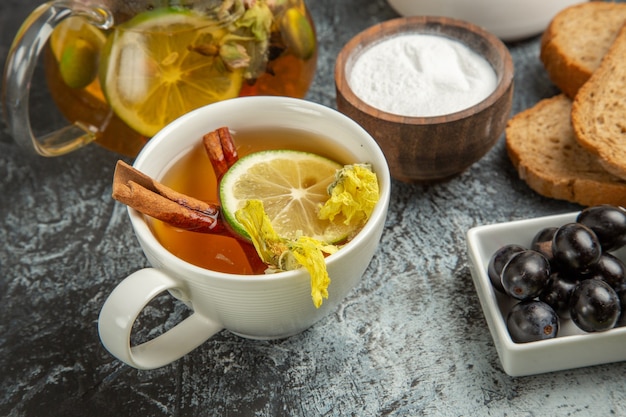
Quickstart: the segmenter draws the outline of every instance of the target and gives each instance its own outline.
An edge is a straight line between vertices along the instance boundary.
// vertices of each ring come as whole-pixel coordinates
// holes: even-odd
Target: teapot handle
[[[29,106],[30,84],[39,58],[54,28],[62,21],[71,16],[82,16],[99,29],[109,29],[113,24],[113,18],[109,11],[100,6],[92,7],[70,0],[58,0],[42,4],[31,13],[21,26],[11,46],[6,61],[3,78],[3,92],[2,97],[6,122],[15,141],[24,148],[44,156],[57,156],[65,154],[85,145],[95,139],[95,128],[78,123],[66,126],[37,138],[31,129]]]

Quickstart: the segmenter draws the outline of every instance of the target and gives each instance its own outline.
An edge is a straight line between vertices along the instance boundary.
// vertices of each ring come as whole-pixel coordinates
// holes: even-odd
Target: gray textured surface
[[[529,190],[518,178],[505,154],[503,138],[487,156],[458,178],[441,185],[427,187],[393,183],[390,214],[380,248],[361,282],[336,312],[302,334],[280,341],[251,341],[223,332],[175,364],[153,371],[136,371],[116,361],[102,348],[97,335],[97,316],[106,296],[123,277],[147,264],[131,231],[124,208],[110,199],[112,171],[118,156],[94,146],[59,159],[32,158],[22,154],[1,125],[0,144],[0,416],[331,416],[424,415],[439,416],[626,415],[626,364],[620,363],[522,378],[510,378],[502,370],[470,278],[464,236],[471,226],[576,210],[579,206],[540,197]],[[383,0],[313,0],[308,2],[316,21],[321,51],[317,77],[307,99],[334,107],[333,61],[341,46],[363,28],[396,15]],[[514,113],[556,93],[538,61],[538,37],[510,46],[516,65]],[[149,338],[148,329],[171,326],[187,314],[185,307],[160,296],[139,319],[136,338]],[[0,2],[0,56],[3,60],[18,25],[36,1],[10,0]],[[33,93],[38,124],[45,128],[57,121],[41,92]]]

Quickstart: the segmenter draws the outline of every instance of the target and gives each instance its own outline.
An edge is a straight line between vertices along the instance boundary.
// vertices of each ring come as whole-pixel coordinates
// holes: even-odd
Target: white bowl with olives
[[[622,208],[605,206],[585,209],[582,213],[578,212],[476,227],[468,230],[467,239],[471,273],[481,305],[505,373],[514,376],[529,375],[626,360],[626,314],[622,314],[622,303],[626,312],[624,277],[613,277],[606,273],[596,273],[605,257],[620,270],[626,261],[626,212]],[[582,243],[587,251],[582,261],[577,258],[568,258],[568,244],[555,244],[555,232],[560,229],[561,239],[568,233],[582,231]],[[538,272],[532,283],[541,282],[543,289],[528,289],[528,283],[518,286],[521,274],[515,271],[515,261],[525,261]],[[556,324],[547,313],[540,318],[543,322],[542,332],[533,334],[533,329],[524,326],[525,315],[532,309],[528,306],[537,307],[541,313],[552,310],[557,318]],[[599,290],[612,305],[595,315],[585,317],[589,312],[588,306],[580,307],[581,302],[589,303],[588,293]],[[549,284],[558,279],[563,279],[571,291],[566,302],[559,304],[548,296]],[[609,243],[601,230],[607,210],[617,215],[617,224],[609,224],[608,229],[612,231],[616,242]],[[494,257],[507,246],[516,246],[495,268],[501,286],[494,277]],[[533,253],[522,254],[526,251],[535,251],[543,256],[549,265],[549,279],[545,279],[544,263]],[[542,239],[550,243],[547,252],[538,245]],[[541,232],[551,231],[550,238],[538,238]],[[598,223],[594,230],[585,223]],[[521,319],[522,325],[516,324],[515,318]],[[520,313],[521,306],[526,307],[526,312]]]

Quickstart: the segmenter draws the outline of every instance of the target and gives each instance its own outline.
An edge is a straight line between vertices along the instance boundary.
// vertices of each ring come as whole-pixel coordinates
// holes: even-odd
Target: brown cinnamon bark
[[[263,271],[266,266],[258,255],[253,245],[243,237],[232,231],[225,223],[221,216],[219,205],[205,202],[178,192],[160,183],[120,160],[117,164],[114,176],[112,197],[116,200],[148,216],[162,221],[179,228],[196,232],[217,234],[235,237],[238,241],[248,260],[253,271]],[[229,168],[239,159],[233,140],[228,128],[224,127],[209,133],[203,138],[204,146],[216,174],[218,183]]]
[[[203,136],[203,143],[212,165],[217,178],[218,183],[227,171],[238,159],[238,154],[228,127],[221,127]]]
[[[220,218],[220,210],[218,205],[208,203],[177,192],[154,180],[122,161],[118,161],[114,176],[112,195],[114,199],[147,215],[182,229],[205,233],[224,234],[229,234]]]

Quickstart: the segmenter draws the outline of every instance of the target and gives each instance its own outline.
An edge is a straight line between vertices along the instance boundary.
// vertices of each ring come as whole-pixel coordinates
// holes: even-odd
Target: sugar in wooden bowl
[[[468,22],[450,18],[417,16],[394,19],[373,26],[352,38],[338,54],[335,70],[337,108],[363,126],[379,143],[389,163],[392,176],[400,181],[425,183],[442,181],[458,175],[485,155],[502,135],[511,110],[513,89],[513,63],[508,49],[495,35]]]

